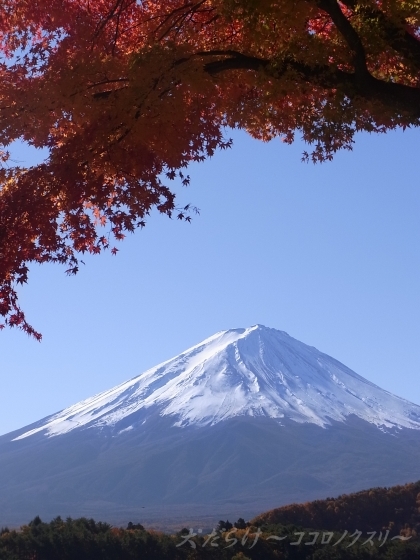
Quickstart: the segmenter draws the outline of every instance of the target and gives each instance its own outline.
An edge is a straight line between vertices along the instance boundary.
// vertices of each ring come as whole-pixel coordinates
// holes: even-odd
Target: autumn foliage
[[[101,0],[2,0],[0,8],[0,182],[0,315],[8,326],[17,326],[40,339],[40,335],[27,323],[17,301],[16,286],[26,282],[30,263],[56,262],[64,264],[68,273],[77,273],[79,253],[98,253],[107,247],[115,253],[112,241],[142,225],[153,207],[162,213],[189,220],[188,209],[177,209],[171,179],[189,184],[185,169],[191,161],[202,161],[231,142],[222,135],[226,127],[241,127],[262,141],[278,136],[291,143],[297,130],[311,147],[303,158],[315,161],[329,160],[337,149],[351,147],[355,130],[382,132],[397,127],[417,126],[420,121],[420,0]],[[37,167],[21,168],[8,159],[7,145],[17,139],[49,150],[49,157]]]
[[[356,527],[364,531],[389,530],[392,535],[401,534],[420,535],[420,481],[388,488],[380,487],[349,494],[344,494],[334,498],[328,498],[300,504],[293,504],[274,509],[257,516],[250,522],[258,526],[279,524],[284,525],[300,525],[317,529],[322,529],[327,527],[331,530],[342,531],[350,527]]]

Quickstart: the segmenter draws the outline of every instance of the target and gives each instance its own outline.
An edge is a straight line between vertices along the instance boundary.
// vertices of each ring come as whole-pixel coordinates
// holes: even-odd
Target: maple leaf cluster
[[[351,149],[355,131],[383,132],[398,126],[418,126],[420,118],[420,0],[118,0],[3,0],[0,9],[0,313],[5,325],[17,326],[39,339],[40,335],[28,324],[17,302],[17,284],[27,282],[30,263],[56,262],[65,265],[67,273],[77,273],[79,254],[117,251],[112,242],[141,226],[152,209],[190,221],[189,207],[178,209],[170,182],[177,178],[186,186],[190,181],[184,170],[191,161],[202,161],[231,144],[223,135],[226,126],[242,128],[263,141],[278,136],[290,144],[297,130],[312,148],[303,158],[316,162],[330,159],[339,148]],[[28,168],[12,165],[6,149],[17,138],[37,148],[47,148],[49,156],[42,164]]]

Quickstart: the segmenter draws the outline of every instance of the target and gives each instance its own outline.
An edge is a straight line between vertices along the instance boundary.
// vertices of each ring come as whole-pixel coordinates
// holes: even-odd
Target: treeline
[[[396,535],[402,532],[406,534],[420,534],[420,480],[419,482],[387,488],[375,488],[334,498],[330,498],[299,504],[294,504],[274,509],[256,517],[251,522],[257,526],[279,524],[283,525],[296,524],[317,529],[329,528],[334,531],[341,531],[351,528],[357,528],[364,531],[389,530],[392,535]]]
[[[234,526],[227,521],[222,523],[208,535],[198,531],[184,530],[172,535],[145,530],[141,525],[130,524],[125,528],[118,528],[86,518],[63,520],[59,517],[46,524],[38,517],[17,531],[4,528],[0,531],[0,560],[217,560],[373,560],[418,560],[420,556],[420,543],[413,534],[409,537],[397,536],[391,541],[391,535],[384,532],[375,531],[370,534],[359,531],[347,531],[341,532],[317,531],[291,525],[275,525],[260,527],[241,521]]]
[[[46,524],[38,517],[18,530],[0,529],[0,560],[233,560],[373,560],[420,560],[420,482],[389,488],[377,488],[352,494],[300,504],[295,504],[269,511],[248,522],[240,517],[236,522],[220,521],[212,532],[205,534],[199,529],[184,529],[173,535],[147,530],[141,525],[130,523],[123,529],[85,518],[64,520],[59,517]]]

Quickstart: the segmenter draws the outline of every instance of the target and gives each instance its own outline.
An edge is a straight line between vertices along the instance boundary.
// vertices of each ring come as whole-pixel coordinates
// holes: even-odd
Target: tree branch
[[[257,71],[268,66],[270,64],[270,60],[242,54],[242,53],[232,50],[220,51],[217,50],[213,51],[197,52],[196,56],[206,57],[209,56],[213,57],[220,56],[224,56],[225,58],[206,63],[204,66],[204,70],[211,75],[215,75],[226,70],[250,70]]]
[[[237,70],[258,71],[264,69],[273,78],[279,79],[289,70],[298,74],[305,83],[321,87],[327,90],[338,89],[351,99],[359,97],[378,102],[400,112],[407,112],[412,115],[414,119],[420,119],[420,89],[393,82],[388,82],[377,79],[368,73],[361,77],[357,72],[350,73],[324,65],[311,66],[286,57],[280,64],[276,61],[275,68],[270,60],[247,55],[234,51],[213,51],[196,53],[196,56],[207,57],[224,57],[204,64],[204,70],[212,75],[231,70]]]
[[[354,54],[353,58],[356,75],[365,80],[370,74],[367,67],[365,50],[361,40],[358,34],[342,11],[337,1],[335,0],[318,0],[317,5],[329,15],[337,28]]]
[[[401,25],[398,25],[389,19],[381,10],[363,5],[354,0],[341,0],[349,9],[356,10],[362,14],[365,19],[374,21],[375,25],[379,25],[381,29],[383,37],[390,47],[403,56],[412,63],[420,70],[420,41],[415,37],[406,31],[405,26],[405,22],[401,20]]]

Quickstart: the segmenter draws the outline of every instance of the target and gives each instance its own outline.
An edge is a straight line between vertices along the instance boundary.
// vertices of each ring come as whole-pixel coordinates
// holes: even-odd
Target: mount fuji
[[[254,515],[260,511],[290,502],[313,499],[374,486],[400,484],[420,479],[420,406],[393,395],[361,377],[336,360],[280,331],[258,325],[248,328],[220,332],[173,358],[112,389],[85,400],[31,425],[0,437],[0,523],[21,523],[38,514],[48,517],[59,515],[92,515],[104,520],[124,522],[130,518],[153,519],[223,515]]]

